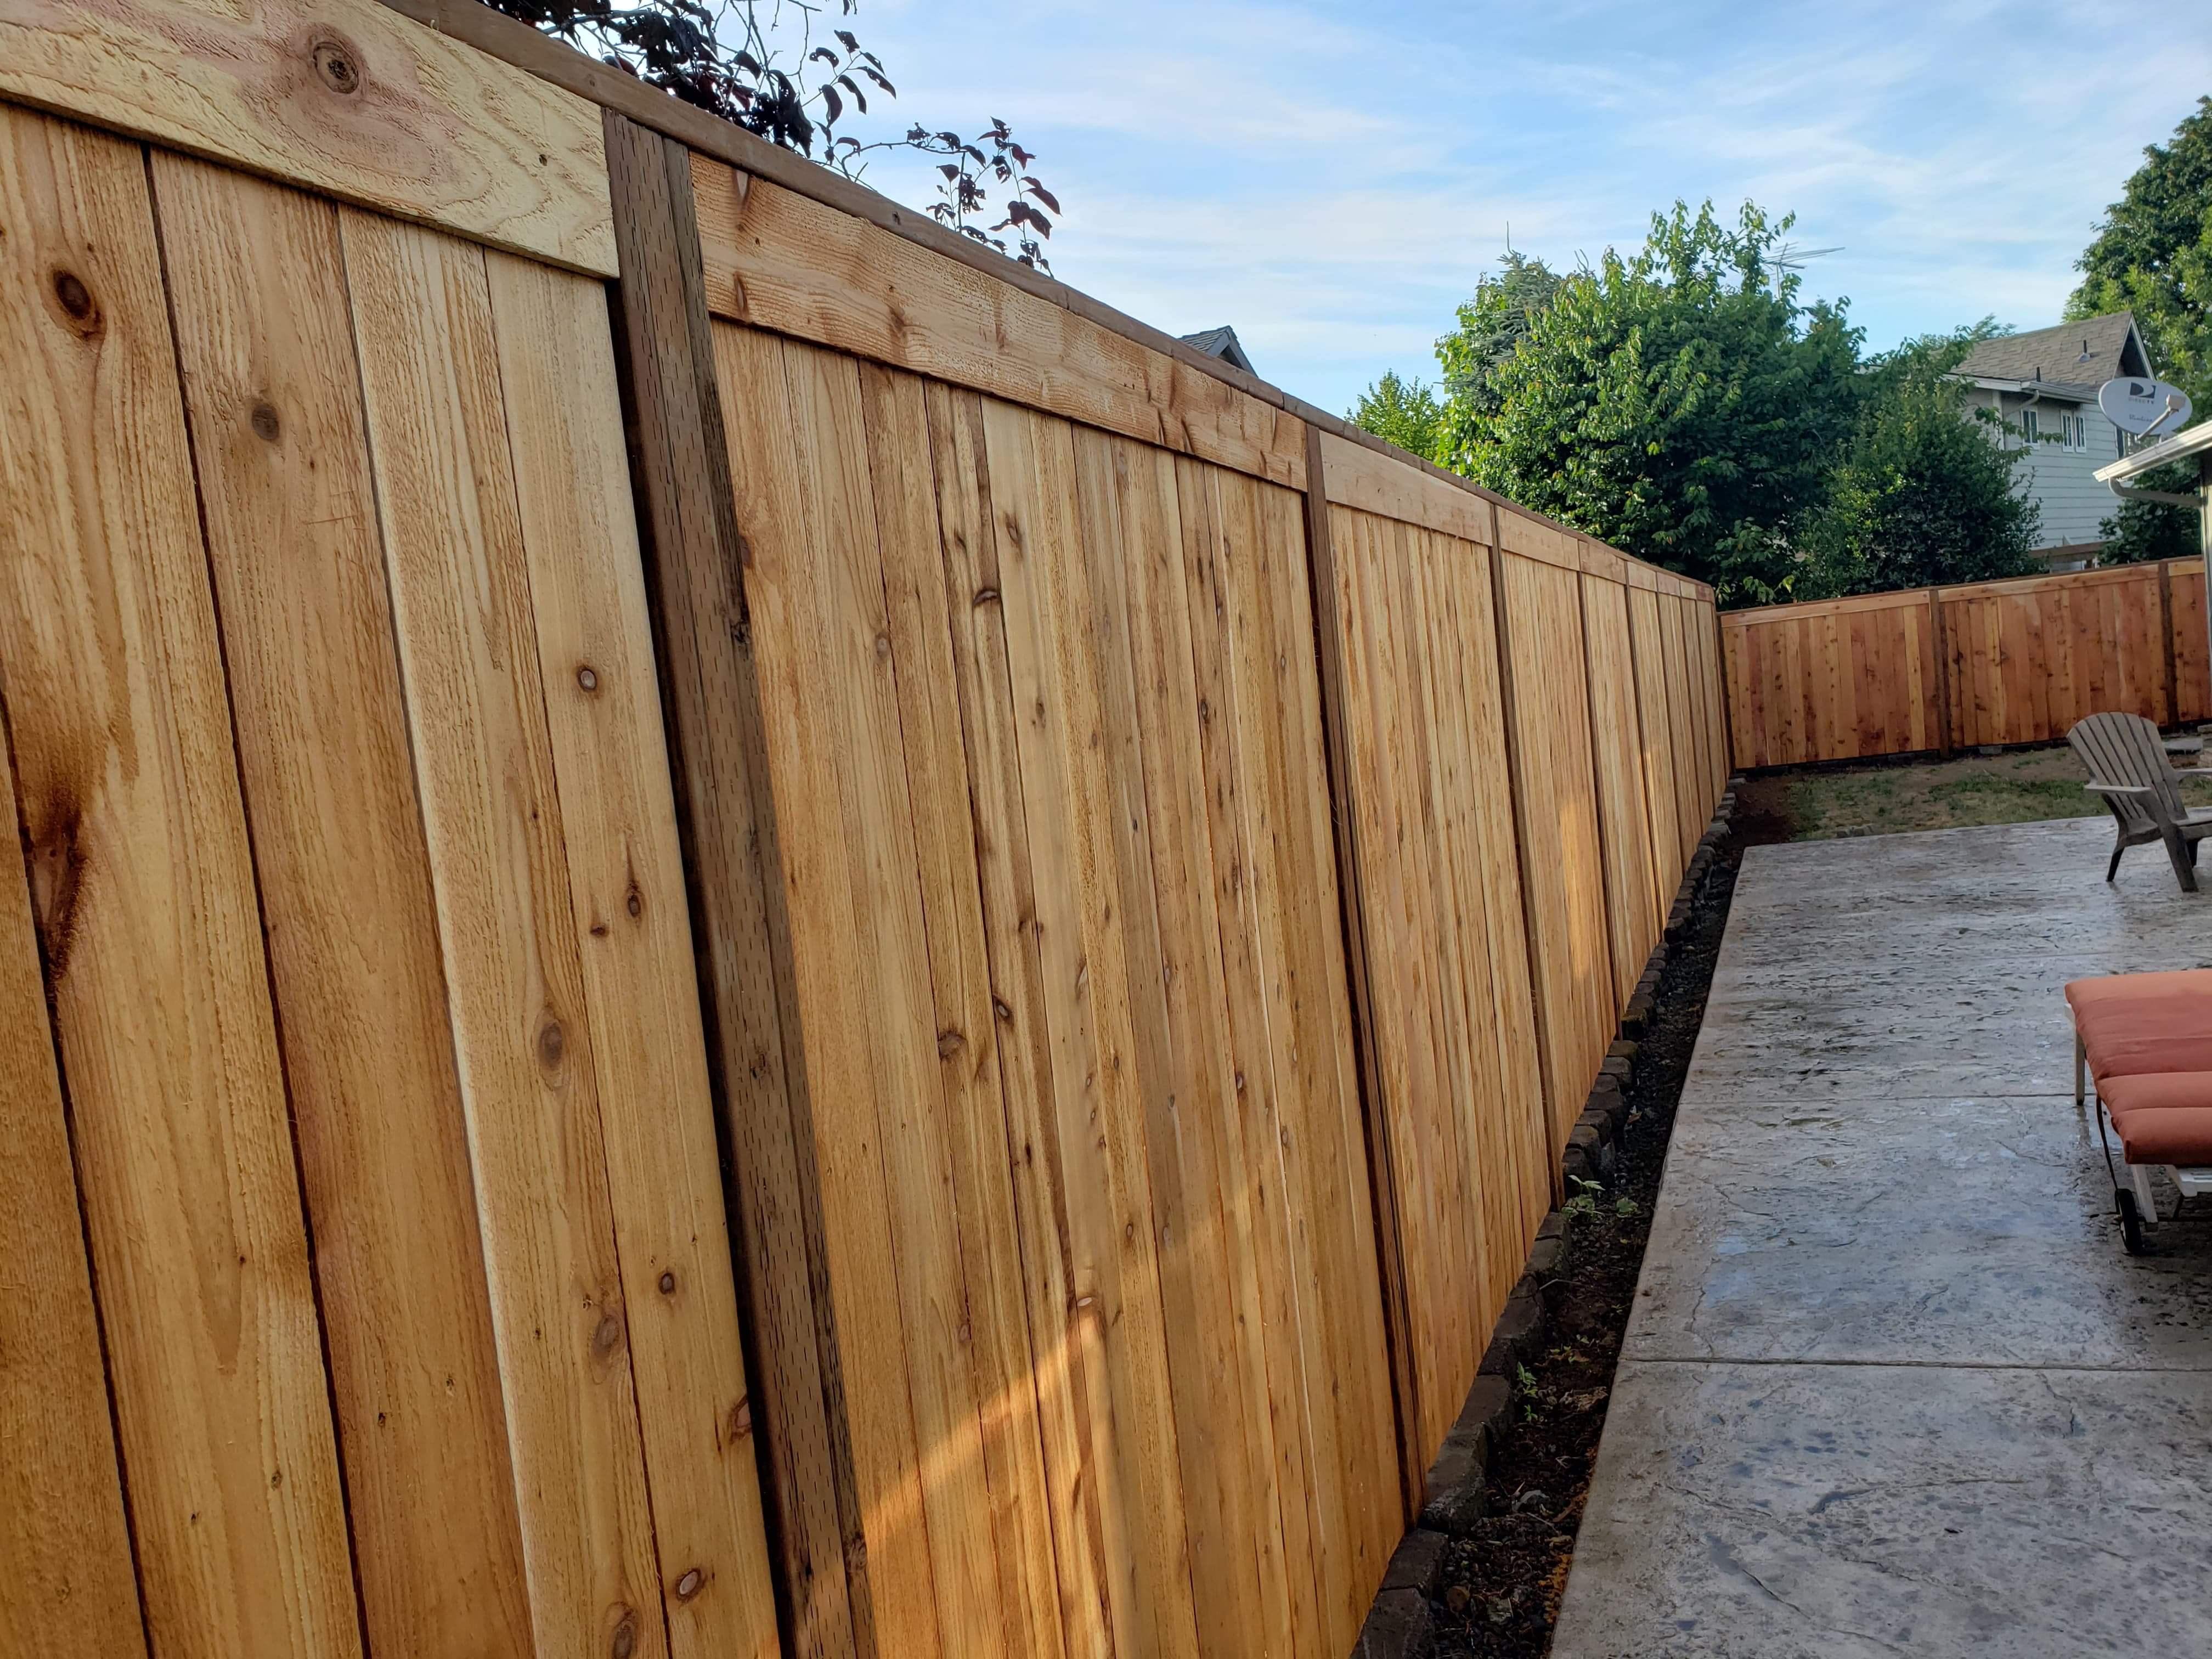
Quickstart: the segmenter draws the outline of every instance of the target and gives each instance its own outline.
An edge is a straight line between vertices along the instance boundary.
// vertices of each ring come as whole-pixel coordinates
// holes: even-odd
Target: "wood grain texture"
[[[1690,674],[1685,601],[1664,593],[1659,598],[1658,631],[1668,701],[1670,765],[1676,781],[1677,833],[1680,863],[1686,866],[1706,822],[1697,783],[1695,686]]]
[[[1487,546],[1496,539],[1496,511],[1489,500],[1468,489],[1461,489],[1410,464],[1372,451],[1330,433],[1318,434],[1328,501]]]
[[[1731,736],[1738,764],[1761,767],[1923,751],[1958,745],[2051,742],[2087,714],[2120,709],[2157,720],[2201,719],[2212,707],[2205,675],[2201,568],[2192,560],[2167,566],[2138,565],[1935,590],[1875,595],[1727,613],[1721,617]]]
[[[721,163],[696,157],[691,171],[711,307],[714,314],[918,373],[1285,483],[1302,487],[1305,465],[1304,424],[1293,416],[1189,366],[882,228]]]
[[[999,541],[1009,660],[1024,778],[1059,1142],[1074,1326],[1069,1338],[1086,1372],[1085,1457],[1102,1490],[1100,1559],[1115,1651],[1194,1655],[1197,1640],[1152,1199],[1139,1084],[1128,944],[1121,926],[1114,843],[1116,782],[1103,741],[1102,679],[1085,612],[1088,580],[1071,427],[987,400],[983,422]]]
[[[607,1191],[607,1162],[581,967],[569,910],[569,872],[544,705],[490,286],[482,249],[422,228],[350,210],[342,215],[347,283],[360,349],[366,416],[449,1000],[515,1477],[534,1641],[568,1651],[596,1651],[628,1618],[636,1654],[665,1653],[666,1630],[653,1605],[657,1570],[628,1351],[619,1339],[627,1322]],[[580,403],[599,390],[616,419],[612,385],[565,386]],[[551,356],[542,332],[529,339],[532,362]]]
[[[145,1654],[144,1623],[131,1554],[77,1186],[26,879],[9,860],[0,870],[0,1132],[11,1154],[0,1166],[0,1248],[9,1265],[0,1337],[0,1656],[14,1659],[53,1655],[81,1659],[127,1659]]]
[[[153,173],[265,924],[318,1272],[370,1644],[428,1653],[527,1654],[532,1646],[518,1510],[429,865],[413,769],[335,207],[243,175],[156,152]]]
[[[752,1333],[757,1413],[781,1613],[800,1659],[874,1653],[865,1540],[857,1495],[816,1164],[808,1066],[799,1026],[791,927],[768,762],[768,692],[761,679],[742,571],[749,546],[739,538],[723,408],[732,379],[719,376],[690,213],[689,154],[659,136],[611,114],[606,125],[623,281],[617,296],[626,402],[676,788],[708,1019],[711,1079],[733,1170],[726,1190],[738,1218],[743,1263],[739,1289]],[[739,404],[729,432],[757,417],[778,433],[775,403],[762,414]]]
[[[1220,699],[1201,690],[1200,730],[1209,752],[1212,825],[1233,1033],[1240,1056],[1246,1190],[1261,1253],[1262,1293],[1284,1351],[1269,1356],[1269,1386],[1295,1651],[1340,1651],[1352,1639],[1406,1512],[1376,1234],[1368,1191],[1349,1176],[1371,1156],[1351,1023],[1350,962],[1329,922],[1339,915],[1341,864],[1327,799],[1310,784],[1316,766],[1331,752],[1324,674],[1307,666],[1322,573],[1310,539],[1312,501],[1225,472],[1184,465],[1178,489],[1199,534],[1185,538],[1195,655],[1219,674]],[[1301,1565],[1310,1562],[1316,1604],[1309,1617]]]
[[[616,266],[599,112],[584,100],[424,28],[372,0],[10,0],[0,14],[0,94],[597,275],[613,275]]]
[[[0,411],[0,656],[17,817],[70,1110],[145,1611],[155,1652],[181,1656],[346,1656],[362,1651],[330,1403],[224,682],[143,153],[136,147],[17,110],[0,110],[0,333],[12,378]],[[94,1470],[89,1488],[32,1524],[114,1526],[112,1471]],[[49,1647],[53,1609],[25,1609],[10,1583],[5,1629]],[[113,1652],[137,1646],[137,1617],[120,1601]],[[76,1565],[88,1576],[118,1572],[95,1548]],[[104,1617],[96,1607],[65,1617],[88,1637]],[[11,1109],[37,1110],[37,1097],[10,1089]],[[36,1021],[18,1039],[43,1044]]]
[[[145,1652],[144,1625],[129,1536],[78,1184],[26,871],[0,859],[0,1252],[8,1290],[0,1302],[0,1656],[131,1659]],[[72,507],[79,526],[103,517],[97,499],[70,501],[64,479],[38,470],[66,454],[64,431],[100,432],[103,416],[133,416],[173,447],[179,435],[173,379],[161,374],[166,334],[156,311],[123,316],[115,381],[138,392],[150,407],[101,409],[93,377],[101,354],[36,291],[60,246],[20,234],[0,255],[0,343],[21,379],[0,417],[8,510],[0,514],[0,568],[24,570],[65,519],[20,516]],[[159,304],[146,267],[151,230],[129,149],[16,112],[0,112],[0,221],[64,240],[64,227],[114,232],[139,302]],[[11,764],[5,801],[20,827],[38,810],[17,797]],[[26,666],[9,647],[0,630],[0,688]],[[0,696],[0,762],[7,759],[8,699]],[[96,297],[106,273],[72,272]],[[172,447],[170,489],[186,484]],[[90,472],[120,484],[112,460]],[[85,551],[97,560],[107,550],[90,537]],[[11,593],[4,611],[16,614],[23,600]],[[187,523],[179,553],[194,552]]]
[[[777,1627],[689,917],[644,581],[630,501],[604,295],[597,283],[500,254],[488,258],[503,401],[527,558],[538,672],[567,854],[573,945],[579,950],[627,1320],[626,1339],[649,1482],[671,1652],[679,1659],[776,1654]]]
[[[2203,720],[2212,716],[2212,652],[2208,652],[2204,568],[2201,560],[2170,561],[2171,633],[2178,695],[2176,717],[2179,721]]]
[[[1343,623],[1357,819],[1375,962],[1379,1087],[1389,1124],[1395,1189],[1384,1211],[1402,1257],[1413,1364],[1413,1462],[1424,1470],[1455,1418],[1552,1190],[1515,830],[1488,551],[1477,544],[1342,507],[1330,514]]]
[[[1640,769],[1646,800],[1654,930],[1662,930],[1686,860],[1680,838],[1681,781],[1674,770],[1668,689],[1661,619],[1661,598],[1656,592],[1632,587],[1628,594],[1630,641],[1636,684]]]
[[[1502,560],[1512,691],[1510,734],[1516,761],[1514,787],[1541,1039],[1547,1055],[1545,1071],[1554,1157],[1562,1147],[1612,1037],[1619,1001],[1613,982],[1588,689],[1584,678],[1578,574],[1510,554]],[[1690,764],[1685,726],[1674,752],[1674,765]],[[1673,651],[1680,659],[1680,629]]]
[[[1629,620],[1629,589],[1613,582],[1587,574],[1581,580],[1581,605],[1612,962],[1613,988],[1623,1001],[1635,985],[1658,935],[1656,920],[1663,914],[1664,902],[1653,884],[1650,811],[1641,754],[1641,726]],[[1698,789],[1709,793],[1712,751],[1709,747],[1699,755]]]

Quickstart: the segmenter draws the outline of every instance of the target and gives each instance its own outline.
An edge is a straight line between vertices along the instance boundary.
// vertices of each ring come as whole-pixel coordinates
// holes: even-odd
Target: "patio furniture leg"
[[[2075,1100],[2078,1110],[2085,1104],[2087,1073],[2086,1065],[2086,1047],[2077,1030],[2075,1048]]]
[[[2160,833],[2174,872],[2182,890],[2193,893],[2198,890],[2191,849],[2177,827],[2169,822],[2160,823]]]
[[[2124,827],[2117,838],[2108,865],[2106,880],[2109,884],[2115,880],[2117,870],[2122,856],[2128,846]]]
[[[2143,1226],[2149,1227],[2156,1224],[2159,1213],[2150,1180],[2149,1165],[2131,1164],[2128,1167]]]

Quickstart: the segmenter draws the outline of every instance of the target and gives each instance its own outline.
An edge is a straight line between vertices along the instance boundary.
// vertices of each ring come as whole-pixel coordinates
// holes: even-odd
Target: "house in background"
[[[2094,477],[2097,469],[2127,453],[2128,440],[2097,407],[2097,392],[2106,380],[2124,375],[2152,378],[2154,371],[2131,313],[2123,312],[1984,341],[1976,346],[1954,373],[1971,386],[1969,403],[1994,411],[2003,422],[1999,442],[2033,451],[2016,475],[2020,490],[2041,507],[2040,553],[2054,571],[2084,568],[2101,544],[2100,523],[2117,510],[2114,495]]]
[[[1224,325],[1182,337],[1184,343],[1192,345],[1206,355],[1218,358],[1247,373],[1256,375],[1256,372],[1231,326]]]

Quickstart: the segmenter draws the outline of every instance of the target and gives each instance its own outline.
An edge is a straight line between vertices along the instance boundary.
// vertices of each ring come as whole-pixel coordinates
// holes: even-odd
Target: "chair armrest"
[[[2148,796],[2154,793],[2150,787],[2109,784],[2092,780],[2084,785],[2085,791],[2103,795]]]

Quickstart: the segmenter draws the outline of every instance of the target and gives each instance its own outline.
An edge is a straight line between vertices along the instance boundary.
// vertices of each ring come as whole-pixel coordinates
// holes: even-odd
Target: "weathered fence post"
[[[872,1656],[861,1528],[827,1272],[819,1187],[759,686],[750,648],[738,527],[717,383],[686,147],[607,110],[604,122],[621,281],[611,295],[646,567],[706,1021],[710,1075],[722,1135],[739,1297],[753,1370],[749,1421],[738,1429],[756,1437],[786,1636],[802,1659]]]
[[[1950,689],[1950,656],[1939,588],[1930,586],[1928,592],[1931,625],[1931,643],[1934,668],[1934,693],[1937,718],[1940,757],[1948,761],[1955,752]]]
[[[2160,561],[2157,567],[2160,636],[2162,647],[2165,696],[2163,725],[2175,725],[2180,720],[2178,664],[2173,630],[2174,626],[2171,562]]]

